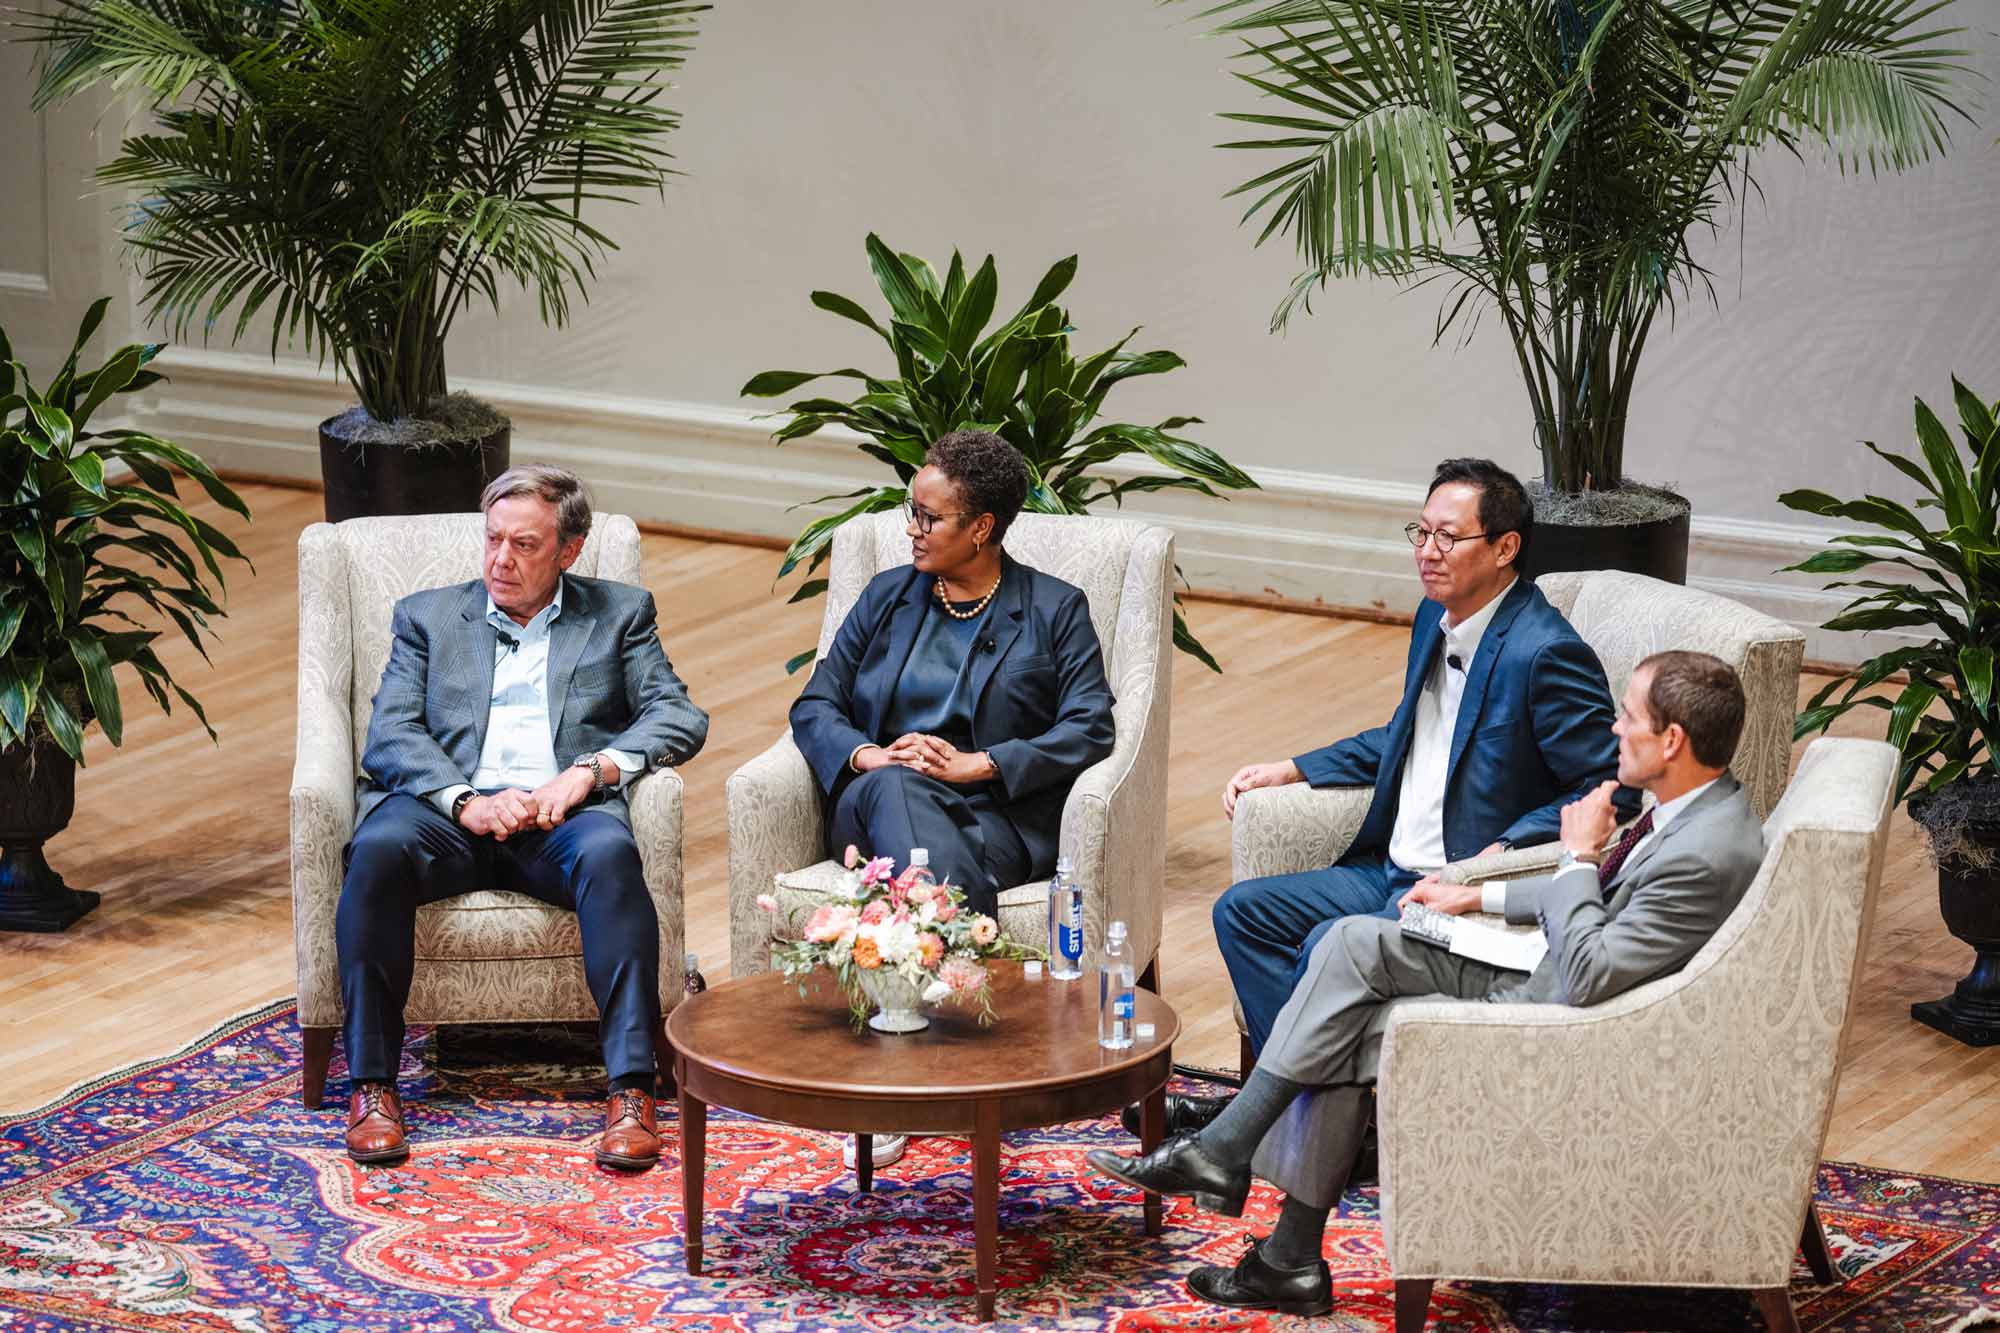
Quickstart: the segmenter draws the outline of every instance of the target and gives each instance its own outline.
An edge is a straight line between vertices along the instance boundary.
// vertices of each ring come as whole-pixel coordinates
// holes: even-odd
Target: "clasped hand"
[[[588,768],[570,767],[532,792],[511,787],[488,796],[476,796],[466,804],[460,815],[460,824],[473,834],[505,841],[509,836],[528,828],[553,829],[593,791],[596,782]]]
[[[867,749],[857,756],[855,766],[862,771],[894,764],[909,767],[920,773],[951,784],[964,785],[986,780],[993,775],[993,764],[984,752],[963,752],[937,736],[920,733],[907,733],[886,746]]]

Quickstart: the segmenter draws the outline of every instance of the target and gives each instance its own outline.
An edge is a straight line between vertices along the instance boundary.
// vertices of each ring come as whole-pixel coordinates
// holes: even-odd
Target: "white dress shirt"
[[[490,791],[515,787],[532,792],[553,779],[568,764],[555,757],[547,679],[551,626],[562,610],[562,583],[558,580],[552,602],[523,626],[516,623],[487,596],[487,622],[496,632],[494,643],[495,663],[487,726],[479,762],[469,784],[457,784],[432,793],[433,803],[448,816],[455,798],[467,790]],[[618,770],[617,785],[623,787],[643,766],[641,755],[605,749]]]
[[[1416,699],[1414,727],[1401,778],[1398,811],[1390,838],[1389,859],[1397,866],[1420,875],[1441,869],[1447,863],[1443,829],[1444,797],[1454,733],[1465,682],[1486,629],[1513,583],[1512,579],[1474,613],[1455,625],[1448,614],[1441,620],[1443,647]],[[1448,663],[1453,656],[1461,663],[1456,669]]]

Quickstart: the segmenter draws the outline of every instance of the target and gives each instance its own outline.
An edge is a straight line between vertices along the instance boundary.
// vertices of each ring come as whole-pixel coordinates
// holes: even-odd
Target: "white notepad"
[[[1548,945],[1539,925],[1509,925],[1501,918],[1481,914],[1451,915],[1414,902],[1404,908],[1399,921],[1404,934],[1462,956],[1506,970],[1532,973],[1547,953]]]

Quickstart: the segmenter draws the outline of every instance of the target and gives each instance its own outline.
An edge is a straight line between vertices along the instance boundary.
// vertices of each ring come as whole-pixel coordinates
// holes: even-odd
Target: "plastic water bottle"
[[[1053,979],[1074,980],[1082,977],[1083,931],[1084,911],[1082,886],[1075,881],[1072,860],[1063,855],[1058,860],[1049,888],[1049,962],[1047,975]]]
[[[1115,1050],[1130,1048],[1134,1041],[1133,1027],[1136,1004],[1134,971],[1126,948],[1127,928],[1123,920],[1111,922],[1107,932],[1100,977],[1099,1041],[1102,1047]]]
[[[911,849],[907,866],[913,887],[916,882],[922,882],[935,887],[938,882],[934,873],[930,870],[928,852],[926,848],[917,847]]]
[[[698,953],[690,951],[684,954],[684,994],[690,996],[704,992],[708,985],[698,967]]]

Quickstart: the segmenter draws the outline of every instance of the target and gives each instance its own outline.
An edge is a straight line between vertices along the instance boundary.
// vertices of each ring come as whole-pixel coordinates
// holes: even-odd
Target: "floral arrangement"
[[[1042,958],[1041,951],[1004,938],[994,917],[964,910],[965,894],[958,887],[933,879],[927,867],[910,866],[898,874],[890,857],[864,858],[856,847],[846,848],[843,891],[813,911],[797,941],[777,941],[772,948],[772,961],[804,990],[805,977],[821,967],[831,970],[847,998],[857,1029],[866,1021],[872,1002],[863,983],[896,974],[915,988],[922,1003],[978,1003],[981,1025],[994,1021],[987,961]],[[774,914],[779,908],[774,896],[759,896],[759,906]]]

